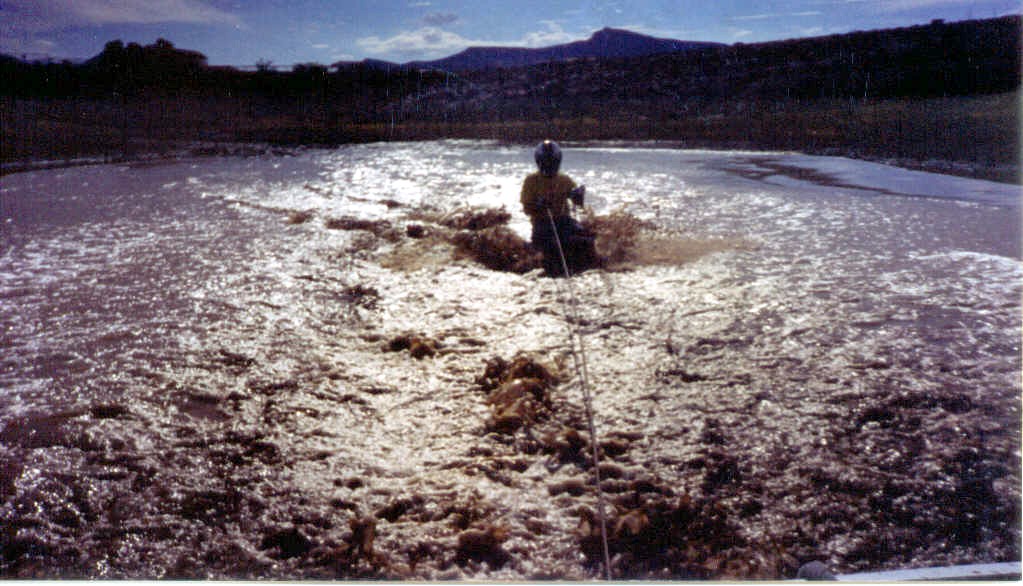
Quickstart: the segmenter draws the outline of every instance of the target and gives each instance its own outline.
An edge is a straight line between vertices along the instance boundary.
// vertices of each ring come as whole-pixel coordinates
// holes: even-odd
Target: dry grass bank
[[[1020,182],[1020,92],[995,95],[920,99],[787,101],[768,104],[730,103],[707,106],[696,112],[648,115],[638,111],[594,116],[529,120],[436,121],[410,120],[390,122],[353,120],[321,103],[284,103],[238,99],[186,97],[150,97],[118,102],[62,99],[42,100],[0,99],[0,121],[5,169],[16,170],[19,162],[102,156],[114,159],[171,151],[198,141],[320,145],[396,140],[428,140],[446,138],[492,139],[525,143],[548,137],[566,141],[619,140],[666,140],[681,147],[797,150],[817,154],[834,154],[894,162],[900,165],[1008,182]]]

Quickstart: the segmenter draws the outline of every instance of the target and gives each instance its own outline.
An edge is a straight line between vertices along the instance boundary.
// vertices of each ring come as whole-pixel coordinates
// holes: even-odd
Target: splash
[[[386,267],[406,271],[414,271],[430,266],[436,267],[452,260],[468,259],[491,270],[523,274],[541,267],[541,255],[520,236],[506,225],[511,217],[503,208],[472,208],[445,215],[420,211],[409,216],[420,223],[408,224],[406,232],[413,239],[394,248],[382,262]],[[752,248],[746,240],[734,238],[694,238],[671,232],[620,209],[600,216],[586,207],[581,224],[596,235],[596,248],[601,261],[601,268],[612,271],[625,271],[644,266],[680,266],[714,253]],[[362,225],[351,223],[347,228],[358,228]]]
[[[540,256],[525,240],[506,225],[512,216],[502,208],[491,208],[482,207],[463,209],[447,214],[434,213],[428,210],[416,210],[409,214],[408,218],[415,221],[406,225],[407,241],[395,247],[381,262],[386,267],[410,272],[427,267],[434,267],[462,259],[468,259],[492,270],[522,274],[538,268],[540,264]]]
[[[651,265],[677,266],[692,262],[712,253],[748,248],[749,244],[741,239],[729,238],[700,239],[669,232],[650,221],[642,220],[621,208],[604,215],[598,215],[589,208],[585,208],[582,225],[597,235],[597,252],[604,260],[604,267],[610,270],[624,270]]]

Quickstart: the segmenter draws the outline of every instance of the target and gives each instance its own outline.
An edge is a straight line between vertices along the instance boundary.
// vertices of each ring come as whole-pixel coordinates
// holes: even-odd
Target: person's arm
[[[532,176],[526,178],[523,184],[520,198],[523,208],[524,213],[531,218],[537,217],[543,214],[545,207],[545,202],[538,191],[536,182]]]
[[[567,212],[567,200],[569,200],[578,207],[582,207],[583,205],[585,193],[585,185],[576,185],[575,181],[566,175],[564,176],[566,180],[562,186],[566,191],[564,195],[566,202],[562,204]]]

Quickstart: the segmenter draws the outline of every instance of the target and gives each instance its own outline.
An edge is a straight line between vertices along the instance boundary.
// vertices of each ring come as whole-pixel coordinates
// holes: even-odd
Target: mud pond
[[[603,576],[591,441],[568,335],[577,330],[584,338],[614,578],[650,579],[790,579],[802,563],[820,559],[835,573],[1020,560],[1021,269],[1019,188],[841,159],[778,153],[687,151],[604,144],[566,148],[563,170],[587,187],[590,210],[618,240],[614,266],[577,275],[570,283],[579,314],[568,318],[566,281],[545,278],[516,251],[498,271],[476,260],[487,234],[511,246],[530,229],[518,205],[519,184],[532,167],[529,147],[453,141],[359,146],[271,155],[55,169],[4,176],[0,190],[0,577],[107,578],[586,580]]]

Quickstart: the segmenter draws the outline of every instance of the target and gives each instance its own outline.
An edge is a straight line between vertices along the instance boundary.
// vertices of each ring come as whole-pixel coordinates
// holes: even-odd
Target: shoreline
[[[96,155],[62,159],[31,159],[0,162],[0,177],[16,173],[110,164],[155,164],[215,157],[286,156],[305,149],[331,149],[354,144],[398,142],[424,142],[450,140],[496,140],[491,138],[469,138],[460,137],[405,140],[355,141],[336,144],[279,144],[259,142],[196,142],[170,149],[139,152],[126,156]],[[981,165],[975,162],[934,158],[924,159],[901,157],[894,155],[867,155],[855,152],[846,152],[838,148],[812,149],[783,149],[759,147],[752,145],[707,145],[681,141],[625,139],[564,141],[569,145],[584,147],[596,147],[615,144],[624,148],[661,148],[669,150],[692,150],[770,152],[796,152],[810,156],[848,158],[911,170],[1015,185],[1020,184],[1021,163]],[[510,140],[509,143],[528,146],[527,142]]]

